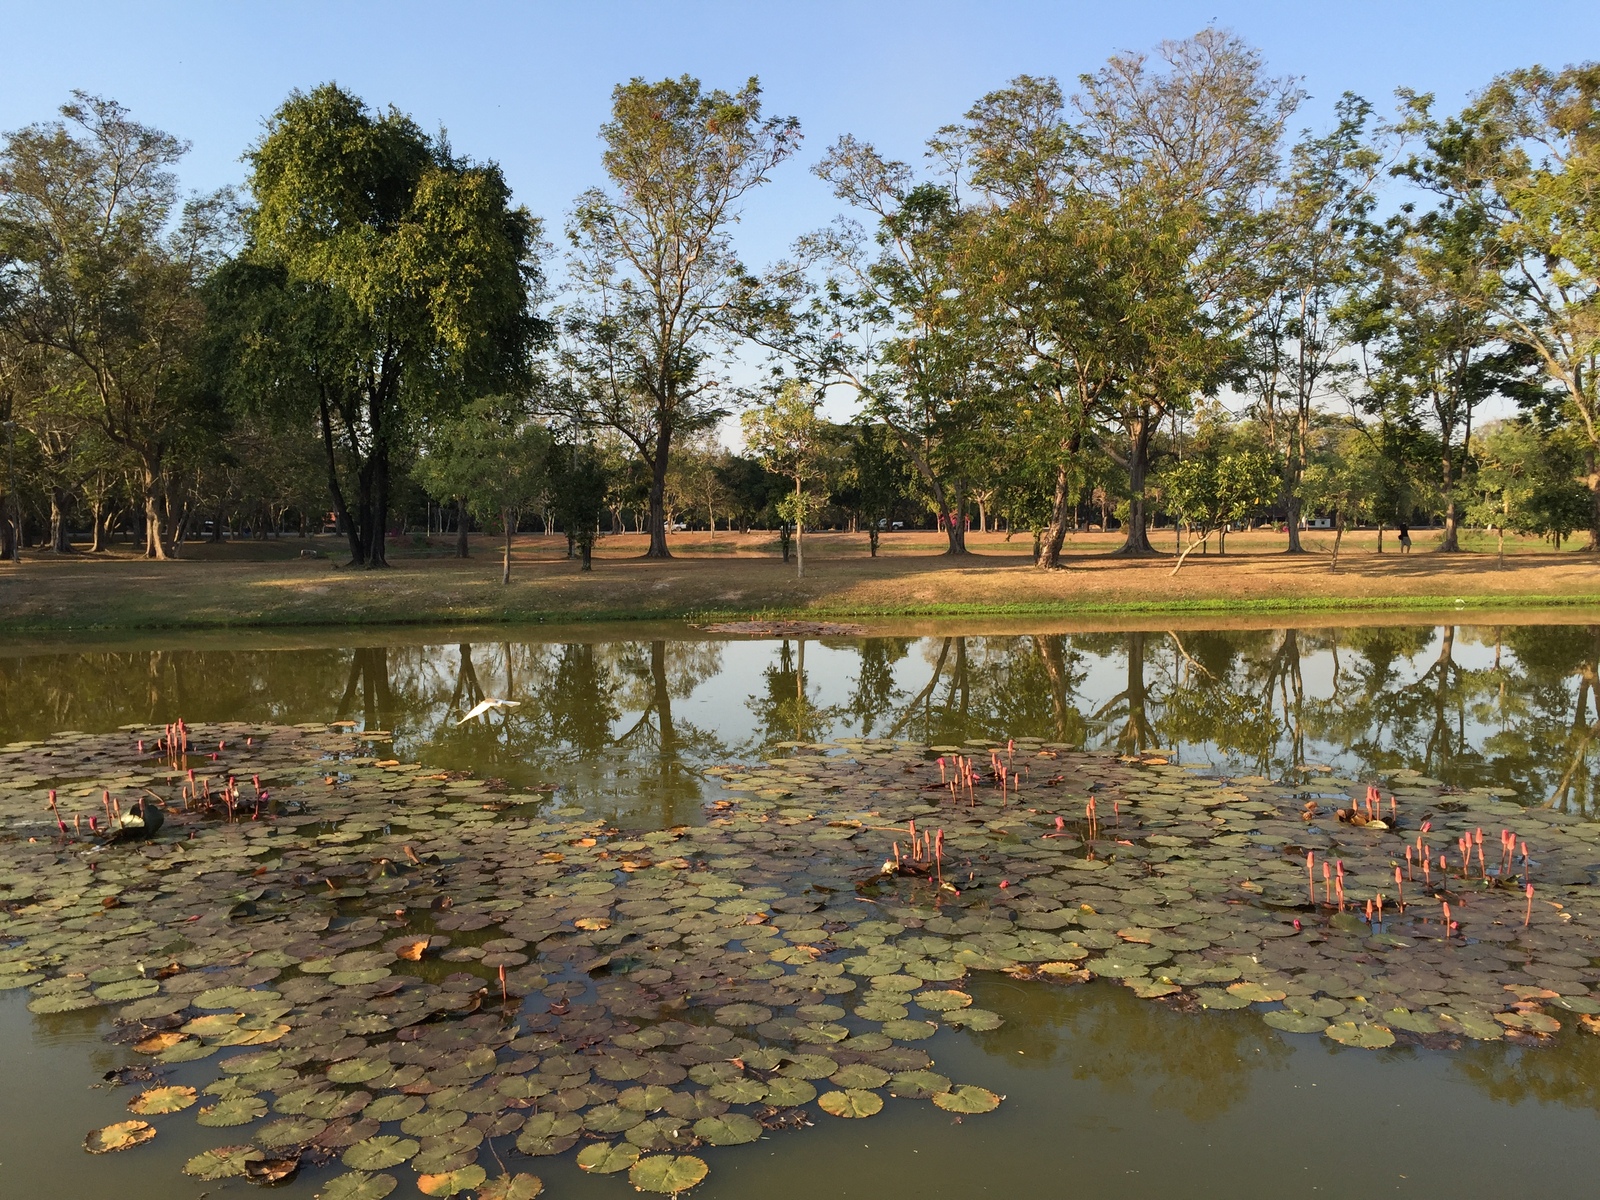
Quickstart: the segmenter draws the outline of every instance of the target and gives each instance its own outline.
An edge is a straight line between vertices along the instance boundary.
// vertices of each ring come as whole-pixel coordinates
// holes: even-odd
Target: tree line
[[[1067,534],[1088,524],[1121,530],[1124,554],[1154,554],[1164,527],[1177,554],[1218,546],[1240,522],[1279,522],[1296,552],[1304,522],[1439,525],[1441,550],[1457,550],[1463,525],[1600,544],[1600,326],[1594,318],[1600,269],[1600,65],[1514,70],[1492,81],[1456,114],[1404,89],[1391,116],[1346,93],[1326,128],[1291,134],[1306,92],[1235,35],[1211,27],[1148,54],[1118,53],[1069,92],[1053,78],[1020,76],[932,134],[920,167],[846,134],[813,167],[849,211],[763,270],[745,265],[733,242],[742,207],[801,147],[799,120],[765,113],[757,80],[726,92],[687,77],[619,84],[602,131],[602,184],[579,196],[564,225],[558,288],[544,222],[516,203],[499,168],[332,84],[288,96],[249,151],[240,188],[182,196],[174,170],[188,147],[107,99],[78,93],[57,118],[8,134],[0,148],[0,409],[6,452],[1,550],[12,557],[25,540],[68,553],[76,530],[97,550],[119,530],[162,559],[195,537],[337,528],[355,565],[382,566],[397,528],[501,531],[506,577],[517,527],[560,528],[586,566],[596,537],[631,523],[663,557],[675,522],[776,527],[804,570],[804,531],[822,523],[869,533],[902,524],[939,527],[958,555],[974,522],[1030,535],[1039,565],[1058,566]],[[742,412],[743,449],[721,447],[717,429]],[[825,398],[843,398],[857,416],[838,424],[819,415]],[[1491,401],[1516,415],[1484,422]]]

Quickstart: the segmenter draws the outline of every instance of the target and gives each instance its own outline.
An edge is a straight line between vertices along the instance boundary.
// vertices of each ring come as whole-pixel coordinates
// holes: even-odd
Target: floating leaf
[[[197,1092],[193,1087],[181,1086],[164,1086],[145,1090],[128,1103],[129,1110],[139,1115],[157,1115],[182,1111],[197,1103]]]
[[[842,1089],[874,1089],[884,1086],[890,1079],[890,1073],[879,1068],[863,1063],[854,1063],[842,1067],[830,1077],[829,1082]]]
[[[317,1200],[382,1200],[395,1190],[398,1181],[389,1174],[374,1174],[359,1170],[344,1173],[333,1178],[316,1194]]]
[[[253,1146],[224,1146],[208,1150],[189,1159],[182,1170],[187,1175],[209,1181],[244,1175],[246,1163],[263,1160],[265,1156],[261,1150]]]
[[[583,1170],[598,1174],[609,1174],[629,1169],[640,1158],[640,1150],[634,1145],[596,1142],[584,1148],[576,1157],[576,1163]]]
[[[629,1180],[637,1190],[661,1194],[677,1194],[695,1186],[707,1176],[708,1168],[704,1161],[694,1156],[651,1155],[640,1159],[629,1171]]]
[[[986,1089],[972,1085],[962,1085],[949,1091],[935,1094],[932,1098],[934,1104],[944,1110],[964,1114],[977,1114],[990,1112],[1000,1105],[1002,1097]]]
[[[1360,1022],[1344,1021],[1330,1024],[1323,1032],[1325,1036],[1343,1045],[1371,1049],[1379,1049],[1394,1045],[1395,1040],[1392,1031],[1382,1026]]]
[[[1327,1022],[1322,1018],[1283,1009],[1269,1011],[1262,1014],[1262,1019],[1270,1026],[1285,1032],[1303,1034],[1319,1034],[1327,1028]]]
[[[883,1023],[882,1032],[897,1041],[908,1041],[925,1039],[937,1032],[937,1026],[931,1022],[916,1020],[894,1020]]]
[[[761,1136],[762,1128],[758,1122],[747,1116],[729,1113],[719,1117],[702,1118],[694,1123],[694,1134],[703,1141],[714,1146],[724,1146],[744,1144],[756,1140]]]
[[[1226,989],[1228,993],[1249,1003],[1282,1001],[1287,997],[1283,991],[1252,982],[1240,982],[1229,985]]]
[[[84,1147],[89,1153],[98,1154],[122,1151],[148,1142],[156,1136],[155,1128],[144,1121],[126,1121],[109,1125],[93,1131],[85,1138]]]
[[[450,1196],[476,1188],[486,1180],[488,1173],[480,1166],[473,1164],[450,1171],[433,1174],[421,1174],[418,1178],[418,1189],[428,1196]]]
[[[543,1182],[538,1176],[522,1173],[514,1175],[504,1174],[486,1181],[479,1190],[479,1200],[535,1200],[543,1191]]]
[[[402,1164],[416,1155],[420,1149],[420,1144],[412,1139],[380,1134],[358,1142],[348,1148],[341,1157],[341,1161],[347,1166],[359,1171],[374,1171]]]
[[[266,1101],[257,1096],[252,1095],[223,1099],[212,1105],[200,1107],[196,1119],[200,1125],[208,1127],[229,1127],[247,1124],[265,1115],[268,1110]]]
[[[877,1114],[883,1108],[883,1099],[874,1092],[855,1088],[823,1093],[818,1100],[819,1107],[831,1115],[844,1118],[864,1118]]]

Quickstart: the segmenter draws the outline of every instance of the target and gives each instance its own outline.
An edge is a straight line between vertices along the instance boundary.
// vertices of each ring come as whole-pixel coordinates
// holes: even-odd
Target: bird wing
[[[485,698],[461,718],[456,724],[460,725],[481,716],[492,709],[499,707],[513,707],[520,706],[521,702],[496,698]]]

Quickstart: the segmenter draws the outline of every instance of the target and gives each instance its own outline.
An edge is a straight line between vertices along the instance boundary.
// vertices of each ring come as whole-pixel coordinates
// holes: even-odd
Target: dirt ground
[[[154,564],[127,553],[27,556],[19,569],[0,563],[0,631],[25,632],[176,628],[709,618],[722,615],[913,616],[976,614],[1057,616],[1164,611],[1215,614],[1342,609],[1600,608],[1600,558],[1587,553],[1552,553],[1538,544],[1516,544],[1501,567],[1494,553],[1430,554],[1426,534],[1407,557],[1396,553],[1391,534],[1380,556],[1372,533],[1347,534],[1337,571],[1330,570],[1331,536],[1310,534],[1303,557],[1282,554],[1284,536],[1266,531],[1230,536],[1227,556],[1195,554],[1176,576],[1172,556],[1133,560],[1112,556],[1115,535],[1080,535],[1069,542],[1065,569],[1045,573],[1031,567],[1031,539],[973,534],[965,559],[942,556],[943,538],[931,533],[885,534],[879,559],[867,557],[865,535],[808,534],[805,579],[778,558],[772,534],[674,534],[674,560],[638,558],[645,541],[635,534],[602,539],[593,572],[584,573],[564,557],[564,538],[526,535],[515,542],[512,585],[500,585],[498,544],[491,538],[474,538],[471,559],[454,559],[451,539],[398,539],[387,570],[345,569],[342,543],[334,538],[192,545],[180,561]],[[322,557],[299,557],[309,547]]]

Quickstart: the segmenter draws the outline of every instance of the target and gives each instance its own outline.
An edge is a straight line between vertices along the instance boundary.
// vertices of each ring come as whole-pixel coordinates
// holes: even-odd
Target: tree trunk
[[[804,573],[803,550],[803,533],[804,515],[803,498],[801,477],[797,475],[795,479],[795,545],[797,565],[797,578],[803,578]]]
[[[1055,569],[1059,567],[1062,548],[1066,534],[1070,508],[1075,500],[1075,489],[1070,488],[1071,478],[1066,462],[1058,463],[1052,516],[1041,540],[1036,532],[1036,542],[1039,546],[1035,556],[1037,569]]]
[[[968,552],[965,543],[966,509],[965,480],[958,478],[949,491],[954,503],[954,509],[946,513],[945,525],[948,541],[947,556],[965,556]]]
[[[1306,552],[1301,540],[1301,502],[1299,496],[1291,492],[1286,499],[1288,543],[1284,553],[1297,554]]]
[[[1330,573],[1337,570],[1338,561],[1345,525],[1344,513],[1342,507],[1336,511],[1336,535],[1330,567]]]
[[[502,585],[509,585],[511,578],[511,565],[512,541],[514,530],[512,509],[502,509],[502,517],[504,532],[504,545],[502,575]]]
[[[667,545],[666,525],[665,483],[667,472],[671,438],[671,427],[663,424],[656,441],[649,495],[648,525],[649,529],[649,545],[644,557],[665,559],[673,557]]]
[[[67,524],[66,513],[70,500],[70,493],[60,487],[50,487],[50,528],[48,548],[52,552],[58,554],[67,554],[72,550],[69,530]]]
[[[351,555],[351,566],[363,561],[360,533],[356,522],[352,520],[338,476],[337,462],[338,458],[332,432],[330,404],[325,392],[319,396],[319,415],[324,447],[328,486],[337,524],[342,528],[348,541]]]
[[[1454,553],[1459,551],[1458,536],[1458,519],[1453,487],[1454,481],[1453,460],[1448,437],[1442,458],[1442,491],[1444,503],[1444,524],[1442,536],[1435,552],[1446,553]]]
[[[1130,507],[1128,527],[1124,544],[1116,553],[1131,556],[1154,555],[1158,553],[1149,542],[1146,526],[1146,507],[1145,486],[1149,463],[1149,444],[1154,425],[1147,413],[1135,419],[1129,427],[1130,438],[1128,464],[1130,491]]]
[[[163,540],[163,528],[158,470],[147,462],[143,469],[142,476],[146,540],[145,557],[165,561],[170,557]]]
[[[880,532],[876,520],[869,523],[868,533],[869,543],[869,556],[875,559],[878,555],[879,541]]]

